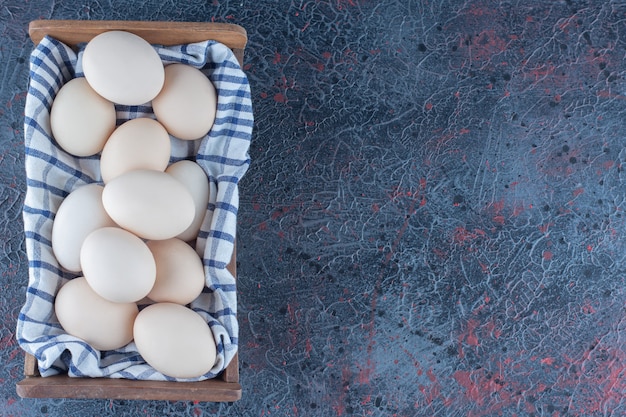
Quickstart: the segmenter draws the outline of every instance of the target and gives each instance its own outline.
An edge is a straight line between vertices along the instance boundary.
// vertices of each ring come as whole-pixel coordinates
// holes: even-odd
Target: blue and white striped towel
[[[53,100],[61,86],[72,78],[82,76],[82,52],[84,45],[79,46],[78,53],[55,39],[46,36],[32,52],[30,60],[30,81],[25,109],[25,161],[27,188],[23,211],[27,254],[29,261],[29,282],[25,303],[18,317],[17,338],[21,348],[37,357],[41,376],[48,376],[66,372],[71,376],[122,378],[148,380],[176,380],[157,372],[143,361],[132,342],[121,350],[102,352],[95,350],[82,341],[65,333],[56,320],[53,304],[58,289],[68,280],[78,276],[61,269],[51,250],[51,230],[56,211],[64,198],[73,190],[83,185],[101,181],[98,156],[81,158],[69,155],[58,147],[51,135],[49,116]],[[222,44],[212,41],[169,47],[154,46],[164,64],[180,62],[202,69],[215,86],[218,93],[218,106],[215,124],[207,136],[196,141],[183,141],[172,138],[172,162],[188,158],[196,160],[208,175],[214,193],[196,244],[203,256],[206,280],[205,291],[190,306],[205,318],[217,342],[218,360],[210,372],[194,380],[213,378],[228,365],[237,351],[238,335],[236,285],[234,277],[226,268],[234,249],[238,203],[238,182],[247,170],[250,162],[248,153],[253,127],[252,103],[248,81],[231,50]],[[135,117],[154,117],[150,105],[142,106],[116,106],[118,124]]]

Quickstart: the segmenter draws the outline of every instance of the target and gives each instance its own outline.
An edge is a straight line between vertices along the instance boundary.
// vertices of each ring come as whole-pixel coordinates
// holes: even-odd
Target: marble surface
[[[246,0],[26,2],[9,0],[0,3],[0,247],[0,355],[0,416],[216,416],[613,416],[626,416],[625,199],[626,53],[626,3],[622,1],[498,1]],[[19,399],[14,388],[22,373],[23,355],[15,339],[15,320],[24,300],[28,274],[21,217],[24,190],[23,111],[31,43],[27,35],[27,22],[38,18],[147,20],[231,22],[245,26],[249,37],[244,67],[251,84],[255,117],[250,169],[242,181],[239,217],[238,278],[242,399],[234,404],[103,400]]]

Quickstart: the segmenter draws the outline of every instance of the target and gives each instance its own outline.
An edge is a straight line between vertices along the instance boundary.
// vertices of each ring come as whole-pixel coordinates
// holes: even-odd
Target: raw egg
[[[138,169],[148,169],[162,171],[166,170],[170,157],[171,148],[169,134],[160,123],[150,118],[137,118],[128,121],[116,128],[107,141],[102,151],[100,163],[102,178],[105,183],[125,172]]]
[[[94,37],[85,47],[82,57],[82,64],[85,77],[93,89],[103,97],[116,104],[129,105],[137,105],[144,104],[150,101],[160,92],[164,82],[164,67],[158,54],[155,50],[146,40],[132,33],[123,31],[108,31]]]
[[[62,202],[56,214],[53,224],[51,240],[53,253],[61,266],[70,271],[77,272],[81,270],[80,261],[80,250],[84,240],[90,233],[97,229],[116,225],[106,212],[102,204],[102,197],[103,187],[97,184],[89,184],[80,187],[71,192]]]
[[[178,238],[186,241],[190,241],[196,238],[203,223],[210,225],[211,219],[205,219],[208,214],[207,207],[210,200],[210,190],[208,178],[203,169],[197,163],[187,160],[181,160],[169,166],[165,171],[183,184],[188,190],[192,196],[194,202],[195,212],[193,221],[187,229],[177,236]]]
[[[195,211],[193,198],[187,189],[177,180],[167,173],[151,170],[133,170],[125,173],[115,178],[105,185],[103,193],[103,205],[110,217],[120,226],[145,239],[159,240],[172,238],[187,229],[193,220]]]
[[[134,325],[134,338],[137,349],[140,354],[148,364],[158,371],[168,376],[176,378],[195,378],[205,374],[214,366],[216,358],[216,344],[212,333],[208,325],[200,315],[187,307],[172,303],[156,303],[143,309],[136,318]]]
[[[72,155],[81,157],[94,155],[101,151],[108,137],[115,128],[116,122],[116,113],[114,104],[97,94],[90,86],[85,78],[74,78],[68,82],[60,89],[53,102],[50,115],[50,124],[52,135],[61,148]]]
[[[78,277],[64,284],[57,293],[54,306],[56,316],[66,333],[82,339],[94,348],[100,350],[112,350],[121,348],[133,340],[133,329],[134,321],[138,313],[138,306],[134,303],[116,303],[106,300],[94,292],[84,277]]]
[[[194,249],[182,240],[171,238],[173,239],[149,241],[147,245],[154,257],[156,264],[156,281],[147,298],[157,302],[171,302],[184,305],[189,303],[198,297],[204,287],[205,277],[202,261]]]
[[[156,118],[162,123],[171,135],[184,140],[193,140],[198,139],[206,135],[214,124],[217,108],[217,94],[214,86],[204,73],[198,69],[188,65],[176,63],[165,66],[165,80],[161,92],[153,99],[152,104]]]
[[[106,227],[96,230],[87,236],[81,249],[80,258],[83,273],[91,288],[100,296],[110,301],[120,303],[135,302],[145,297],[153,287],[156,277],[156,266],[154,258],[148,247],[141,239],[129,232],[119,228]]]

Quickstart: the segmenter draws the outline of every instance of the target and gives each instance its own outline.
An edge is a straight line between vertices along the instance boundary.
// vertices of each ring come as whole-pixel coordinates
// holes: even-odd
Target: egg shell
[[[133,303],[113,303],[103,298],[93,291],[84,277],[78,277],[68,282],[61,287],[56,295],[54,307],[56,316],[66,333],[82,339],[94,348],[100,350],[112,350],[121,348],[132,341],[134,321],[139,311],[137,305]]]
[[[125,122],[115,129],[107,141],[102,151],[100,165],[102,178],[105,183],[126,172],[138,169],[146,169],[164,171],[168,166],[171,150],[170,138],[164,127],[158,121],[148,118],[136,118]]]
[[[50,116],[50,126],[52,134],[58,145],[69,154],[81,157],[94,155],[101,151],[107,139],[116,126],[116,111],[113,103],[100,96],[91,88],[86,79],[81,77],[70,80],[59,90],[52,104]]]
[[[159,92],[163,86],[164,80],[164,68],[159,56],[153,47],[142,38],[129,32],[121,31],[108,31],[94,37],[85,47],[82,57],[82,66],[85,77],[94,90],[103,97],[115,103],[125,105],[137,105],[144,104],[152,100]]]
[[[97,230],[88,235],[81,248],[80,257],[83,274],[91,287],[98,295],[110,301],[119,303],[136,302],[145,297],[153,287],[156,277],[156,264],[153,256],[146,244],[138,237],[127,231],[119,228],[106,227]]]
[[[78,187],[63,200],[57,211],[53,224],[51,238],[52,250],[57,260],[62,267],[73,272],[81,271],[80,258],[80,250],[84,240],[90,233],[99,228],[116,226],[115,222],[109,217],[104,208],[102,202],[103,186],[96,184],[89,184]]]
[[[176,63],[167,65],[165,69],[165,80],[162,90],[152,101],[153,110],[156,117],[165,127],[171,135],[184,140],[193,140],[198,139],[206,135],[214,124],[217,108],[217,92],[211,81],[200,70],[189,65]]]
[[[115,178],[105,185],[102,198],[105,209],[111,218],[120,226],[143,238],[153,240],[162,240],[172,238],[186,230],[193,220],[195,214],[194,201],[188,190],[177,180],[167,173],[151,170],[135,170],[123,174]]]
[[[210,190],[208,178],[203,169],[197,163],[187,160],[182,160],[168,166],[165,172],[171,175],[183,184],[188,190],[193,197],[195,210],[194,218],[190,226],[176,237],[185,241],[190,241],[196,239],[202,225],[206,216],[211,215],[207,211],[207,207],[210,200]]]
[[[205,280],[204,269],[202,261],[194,249],[186,243],[179,239],[174,238],[166,240],[148,241],[147,245],[154,257],[156,264],[156,281],[147,298],[159,302],[170,302],[183,305],[189,303],[198,297],[204,288]]]
[[[194,378],[204,375],[214,366],[216,358],[216,344],[212,333],[208,325],[200,315],[187,307],[172,303],[156,303],[143,309],[136,318],[134,325],[134,339],[138,351],[147,363],[155,369],[165,375],[176,378]]]

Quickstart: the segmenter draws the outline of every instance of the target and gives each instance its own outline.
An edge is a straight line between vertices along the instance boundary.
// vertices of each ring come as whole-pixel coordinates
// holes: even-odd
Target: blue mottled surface
[[[626,117],[626,3],[619,1],[374,1],[370,0],[272,1],[72,2],[61,0],[44,4],[7,0],[0,5],[0,225],[1,235],[0,414],[17,416],[64,415],[127,416],[344,416],[626,416],[625,206]],[[22,116],[32,44],[27,36],[27,22],[38,18],[209,21],[238,23],[247,29],[249,38],[244,67],[251,83],[256,124],[251,152],[252,164],[241,185],[238,257],[242,400],[232,404],[139,401],[21,400],[13,387],[22,374],[22,354],[15,341],[15,323],[28,279],[21,216],[24,189]]]

